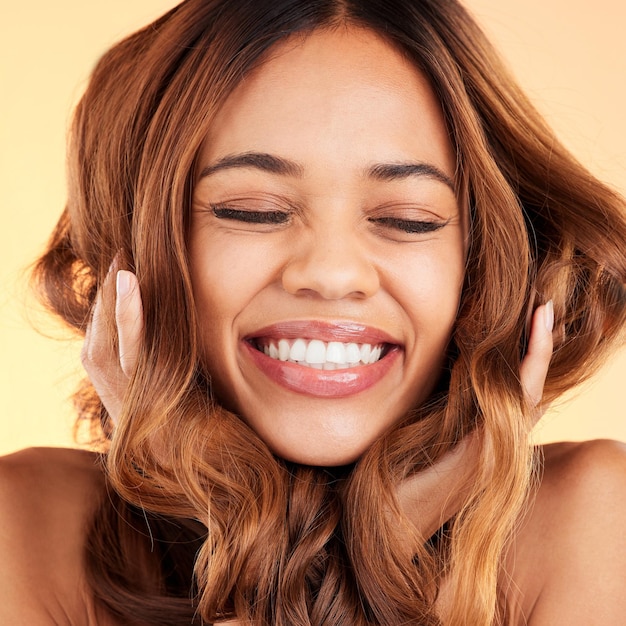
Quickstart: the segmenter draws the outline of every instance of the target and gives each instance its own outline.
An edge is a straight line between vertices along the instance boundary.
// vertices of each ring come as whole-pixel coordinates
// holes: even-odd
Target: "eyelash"
[[[289,218],[289,213],[282,211],[254,211],[238,209],[216,205],[211,207],[215,216],[220,219],[225,219],[238,221],[247,223],[276,225],[286,223]]]
[[[447,222],[410,220],[390,217],[382,217],[380,218],[371,218],[370,221],[377,224],[397,229],[409,234],[421,234],[434,232],[442,228],[446,225]]]
[[[272,225],[278,225],[285,224],[289,219],[289,213],[284,211],[254,211],[227,207],[219,205],[213,205],[212,210],[216,218],[236,221],[253,224]],[[447,222],[410,220],[391,217],[369,218],[372,223],[399,230],[408,234],[422,234],[434,232],[444,227]]]

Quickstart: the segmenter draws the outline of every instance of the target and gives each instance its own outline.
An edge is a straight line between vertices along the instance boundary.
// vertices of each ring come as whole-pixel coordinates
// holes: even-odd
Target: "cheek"
[[[207,236],[191,241],[190,254],[192,284],[200,322],[211,322],[210,326],[228,324],[242,310],[262,284],[267,280],[267,263],[263,262],[264,254],[256,245],[238,246],[236,250],[223,238],[213,238]]]
[[[244,245],[233,246],[228,237],[218,236],[213,237],[207,229],[190,239],[190,254],[191,276],[198,323],[198,338],[204,365],[222,396],[230,386],[229,379],[238,369],[237,359],[239,336],[237,323],[241,316],[247,311],[257,295],[271,283],[276,272],[269,262],[277,255],[252,238]]]
[[[241,308],[243,299],[239,289],[241,285],[235,268],[228,264],[225,257],[217,255],[195,254],[192,246],[191,251],[191,274],[198,326],[197,334],[201,359],[205,373],[209,375],[212,390],[219,402],[229,409],[233,409],[228,393],[230,385],[226,372],[233,368],[231,346],[233,342],[232,331],[233,321]]]
[[[393,277],[393,287],[397,300],[403,303],[403,308],[410,317],[430,327],[430,331],[436,334],[447,334],[457,314],[464,277],[465,259],[462,247],[455,245],[433,247],[433,251],[419,250],[414,255],[407,255],[390,273]]]

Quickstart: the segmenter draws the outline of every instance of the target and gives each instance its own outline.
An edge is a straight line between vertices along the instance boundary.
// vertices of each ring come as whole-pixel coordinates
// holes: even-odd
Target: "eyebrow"
[[[267,153],[253,152],[247,152],[224,156],[216,162],[203,168],[200,173],[200,178],[208,177],[219,171],[236,168],[249,168],[283,176],[303,177],[305,170],[303,166],[296,162]],[[381,181],[392,181],[405,179],[413,177],[423,177],[436,180],[444,184],[456,193],[456,188],[453,180],[439,168],[429,163],[417,162],[399,163],[379,163],[368,168],[365,172],[366,177]]]
[[[454,181],[438,167],[428,163],[417,163],[410,162],[406,163],[384,163],[375,165],[368,169],[367,173],[368,177],[383,181],[394,181],[409,178],[414,176],[430,178],[438,181],[449,187],[452,191],[456,193],[456,187]]]
[[[200,174],[200,178],[204,178],[222,170],[236,168],[251,168],[278,175],[297,177],[302,177],[304,174],[304,168],[300,165],[292,161],[266,153],[252,152],[248,152],[232,155],[228,155],[220,159],[215,163],[202,169]]]

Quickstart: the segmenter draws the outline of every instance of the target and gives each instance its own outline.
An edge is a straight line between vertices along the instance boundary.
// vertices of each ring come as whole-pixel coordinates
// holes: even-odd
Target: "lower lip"
[[[244,350],[253,362],[266,376],[286,389],[302,394],[316,397],[331,398],[339,398],[354,395],[371,388],[384,378],[400,355],[401,351],[399,347],[393,347],[385,356],[375,363],[361,366],[330,371],[317,369],[271,358],[250,345],[247,341],[243,341]]]

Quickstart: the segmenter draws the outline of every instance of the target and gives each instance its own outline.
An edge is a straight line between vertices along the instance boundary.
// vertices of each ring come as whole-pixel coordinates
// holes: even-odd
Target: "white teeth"
[[[346,347],[346,361],[351,364],[357,364],[360,360],[360,350],[359,346],[355,343],[349,343]]]
[[[289,358],[293,361],[304,361],[306,356],[307,344],[304,339],[296,339],[291,347]]]
[[[329,342],[327,347],[326,354],[326,361],[333,364],[338,364],[346,362],[346,350],[343,343],[337,342]]]
[[[290,354],[290,346],[289,341],[285,339],[281,339],[278,343],[278,351],[279,355],[278,358],[282,361],[288,361]]]
[[[371,363],[374,363],[379,360],[382,352],[382,347],[380,346],[376,346],[378,347],[373,348],[370,354],[369,361],[367,362]]]
[[[314,365],[320,364],[321,365],[325,363],[327,359],[326,356],[326,346],[321,340],[317,340],[310,341],[306,350],[305,358],[304,360],[308,363]]]
[[[332,371],[362,365],[375,363],[380,359],[383,349],[382,345],[372,345],[367,343],[359,344],[353,342],[345,343],[335,341],[326,343],[320,340],[307,340],[300,338],[291,341],[283,338],[277,341],[273,340],[262,343],[259,347],[263,353],[273,359],[291,362],[321,370]]]

